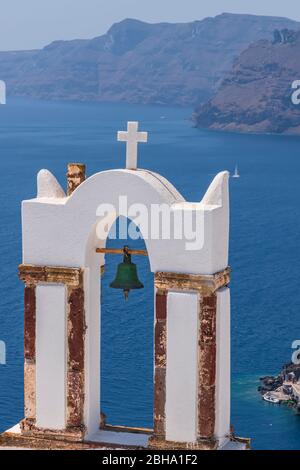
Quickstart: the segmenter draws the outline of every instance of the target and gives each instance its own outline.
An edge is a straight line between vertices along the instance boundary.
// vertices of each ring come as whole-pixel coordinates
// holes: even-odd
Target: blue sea
[[[36,174],[42,167],[51,170],[65,188],[66,163],[79,161],[87,164],[88,174],[125,165],[125,146],[115,140],[117,131],[125,129],[127,120],[139,120],[142,128],[150,133],[149,144],[140,146],[139,166],[160,173],[171,181],[187,200],[199,201],[216,173],[225,169],[232,171],[237,163],[242,178],[230,180],[231,213],[230,264],[232,268],[232,423],[238,436],[251,437],[254,449],[300,449],[300,418],[291,409],[263,402],[257,391],[259,376],[278,373],[283,364],[291,360],[291,343],[300,337],[300,137],[236,135],[204,131],[193,128],[190,118],[193,109],[112,104],[52,103],[21,99],[9,99],[7,105],[0,107],[0,258],[1,262],[0,337],[7,344],[7,365],[0,365],[0,432],[18,422],[23,416],[23,284],[18,280],[17,268],[21,260],[21,200],[36,197]],[[140,278],[145,285],[145,289],[131,293],[126,304],[120,292],[108,288],[120,257],[108,256],[104,279],[101,339],[102,387],[102,407],[110,423],[152,427],[152,409],[153,281],[146,258],[135,258]],[[121,246],[123,242],[109,241],[110,246]]]

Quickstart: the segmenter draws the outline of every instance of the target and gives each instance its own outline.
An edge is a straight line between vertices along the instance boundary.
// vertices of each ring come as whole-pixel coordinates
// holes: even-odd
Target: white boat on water
[[[233,175],[231,176],[234,178],[240,178],[240,175],[238,170],[238,166],[236,164],[235,169],[235,171]]]
[[[263,395],[263,399],[268,402],[276,404],[279,404],[280,402],[281,401],[277,398],[273,396],[269,393],[267,393]]]

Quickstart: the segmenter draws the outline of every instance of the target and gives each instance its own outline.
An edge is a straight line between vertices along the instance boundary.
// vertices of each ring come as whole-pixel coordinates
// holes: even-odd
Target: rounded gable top
[[[114,170],[109,170],[97,173],[86,179],[73,193],[65,203],[76,204],[78,200],[90,195],[95,192],[101,191],[101,196],[108,200],[102,202],[111,202],[116,196],[125,195],[134,199],[136,198],[140,199],[136,202],[148,204],[155,202],[166,203],[170,205],[180,202],[184,202],[185,200],[175,187],[165,178],[161,175],[148,170],[137,170],[118,169]],[[105,192],[102,191],[105,187]]]

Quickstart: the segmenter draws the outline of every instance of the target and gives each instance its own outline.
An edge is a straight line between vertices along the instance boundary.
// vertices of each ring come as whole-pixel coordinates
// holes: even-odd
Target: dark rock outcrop
[[[292,375],[295,382],[299,381],[300,377],[300,364],[287,363],[289,364],[284,365],[281,371],[278,375],[274,376],[265,376],[260,378],[260,385],[257,390],[262,394],[264,394],[267,392],[274,391],[283,385],[284,381]]]
[[[0,78],[7,82],[8,95],[26,96],[45,99],[90,100],[138,103],[196,105],[211,98],[226,75],[231,68],[236,57],[254,41],[271,37],[274,30],[293,29],[300,28],[300,24],[289,19],[248,15],[223,14],[216,17],[185,24],[149,24],[135,20],[126,20],[112,26],[106,35],[90,40],[57,41],[41,50],[21,52],[0,52]]]
[[[275,30],[273,41],[261,40],[251,45],[243,52],[235,63],[233,69],[224,80],[215,96],[206,104],[198,108],[195,114],[196,126],[218,130],[237,132],[269,133],[300,134],[300,107],[292,103],[292,83],[296,80],[300,80],[300,31],[281,30]]]
[[[268,376],[260,378],[261,384],[258,388],[258,391],[264,394],[267,392],[276,390],[277,389],[283,384],[283,380],[281,376],[279,374],[279,376],[272,377],[274,376]]]

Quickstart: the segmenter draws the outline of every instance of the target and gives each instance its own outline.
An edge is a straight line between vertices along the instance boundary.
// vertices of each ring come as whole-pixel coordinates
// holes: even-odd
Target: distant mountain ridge
[[[274,41],[261,40],[249,46],[236,61],[232,70],[225,79],[214,97],[207,103],[199,106],[194,116],[196,124],[199,127],[225,131],[255,133],[300,134],[300,105],[296,106],[292,101],[292,83],[296,80],[300,80],[300,31],[286,30],[274,30]]]
[[[206,101],[213,96],[226,75],[231,69],[236,57],[254,41],[271,38],[274,30],[293,29],[300,29],[300,23],[284,18],[238,15],[224,13],[216,17],[184,24],[149,24],[136,20],[128,19],[113,25],[105,35],[89,40],[56,41],[41,50],[12,52],[0,52],[0,78],[6,81],[8,95],[23,96],[46,99],[124,102],[133,103],[195,106]]]

